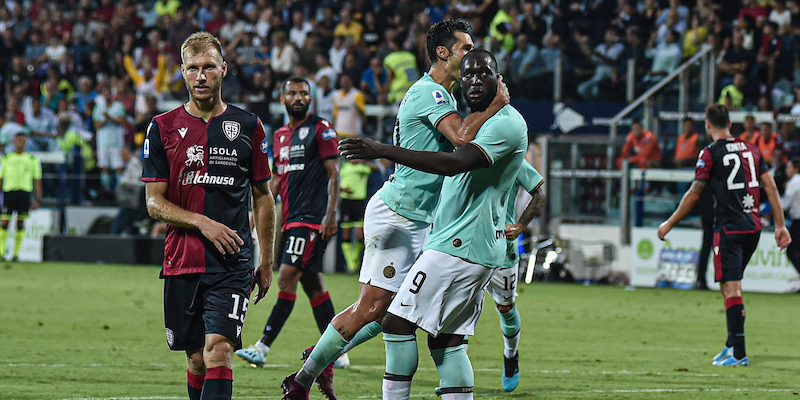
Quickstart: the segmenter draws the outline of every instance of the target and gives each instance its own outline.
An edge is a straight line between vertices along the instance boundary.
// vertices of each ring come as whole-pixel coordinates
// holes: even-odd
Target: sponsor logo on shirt
[[[292,158],[305,157],[305,152],[306,150],[304,145],[302,144],[298,144],[300,145],[292,145],[290,151],[290,157]]]
[[[180,134],[181,138],[184,138],[188,130],[188,128],[187,127],[183,127],[178,129],[178,133]]]
[[[210,147],[209,150],[209,161],[208,159],[210,165],[219,165],[230,166],[234,167],[238,165],[238,155],[237,150],[225,147]]]
[[[278,174],[280,174],[297,171],[301,171],[305,169],[305,164],[303,163],[298,163],[300,164],[278,165],[277,168]]]
[[[329,140],[337,137],[337,133],[332,129],[326,129],[322,134],[322,139],[325,140]]]
[[[298,136],[300,140],[303,140],[308,136],[310,129],[309,127],[301,127],[298,131]]]
[[[194,145],[188,147],[186,151],[187,159],[184,164],[188,167],[193,165],[198,166],[204,166],[204,148],[200,145]]]
[[[234,178],[229,176],[220,176],[210,175],[206,172],[188,171],[183,173],[180,181],[182,185],[194,185],[198,184],[215,185],[230,186],[234,185]]]
[[[288,147],[281,147],[279,151],[279,160],[282,161],[288,161],[290,157],[290,148]]]
[[[441,90],[434,90],[433,92],[432,90],[432,95],[437,105],[443,104],[447,101]]]
[[[235,121],[224,121],[222,124],[222,128],[223,132],[227,138],[231,141],[235,140],[239,135],[241,127],[239,123]]]

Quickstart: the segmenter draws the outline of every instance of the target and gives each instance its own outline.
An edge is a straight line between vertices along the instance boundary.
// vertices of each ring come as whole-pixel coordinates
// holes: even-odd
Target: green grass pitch
[[[725,398],[772,399],[798,398],[800,367],[798,347],[800,296],[745,293],[747,342],[750,368],[711,367],[710,360],[722,347],[726,330],[722,298],[717,292],[640,289],[628,291],[615,287],[536,283],[519,287],[518,305],[524,321],[520,351],[521,385],[512,394],[501,391],[502,343],[498,319],[490,298],[468,352],[475,369],[475,397],[483,399],[714,399]],[[68,399],[139,400],[186,399],[185,364],[183,354],[169,351],[165,342],[162,314],[162,287],[157,267],[55,263],[0,263],[0,399]],[[300,367],[301,350],[317,341],[318,334],[306,297],[301,293],[292,315],[269,354],[266,368],[254,369],[234,359],[234,399],[279,399],[282,378]],[[352,368],[336,371],[335,380],[339,399],[380,399],[384,358],[383,341],[379,337],[351,351]],[[426,349],[424,335],[420,335],[420,364],[412,389],[412,398],[432,398],[439,378]],[[337,311],[355,301],[358,289],[357,276],[328,274],[325,278]],[[250,306],[243,336],[246,346],[258,338],[277,295],[275,286],[261,305]],[[315,389],[311,399],[323,399]]]

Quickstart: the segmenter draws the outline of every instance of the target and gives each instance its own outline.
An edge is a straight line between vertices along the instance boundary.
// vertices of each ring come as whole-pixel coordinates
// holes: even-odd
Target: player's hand
[[[657,234],[660,240],[665,240],[665,237],[672,227],[670,227],[666,220],[665,222],[661,223],[657,231]]]
[[[785,249],[792,241],[791,236],[785,226],[780,228],[776,228],[775,237],[776,243],[780,249]]]
[[[38,209],[40,206],[40,205],[39,201],[34,199],[31,204],[31,208],[34,210]]]
[[[348,159],[371,159],[382,158],[381,146],[385,146],[384,145],[368,138],[348,138],[346,139],[342,139],[339,143],[338,150],[340,151],[340,155]]]
[[[206,218],[206,221],[200,225],[199,229],[202,234],[214,244],[218,251],[223,254],[235,254],[244,243],[235,231],[220,223],[209,218]]]
[[[258,286],[258,291],[254,299],[254,304],[256,304],[265,297],[272,283],[273,277],[272,260],[262,260],[260,264],[254,272],[253,281],[251,285],[251,290]]]
[[[510,97],[508,89],[506,85],[503,80],[503,75],[499,75],[497,82],[497,92],[492,102],[492,106],[502,107],[510,103]]]
[[[514,240],[523,232],[524,228],[520,224],[516,223],[514,224],[506,224],[506,228],[505,233],[507,241],[508,240]]]
[[[321,222],[321,232],[322,239],[327,241],[331,238],[336,235],[338,227],[336,221],[336,217],[335,213],[326,213]]]

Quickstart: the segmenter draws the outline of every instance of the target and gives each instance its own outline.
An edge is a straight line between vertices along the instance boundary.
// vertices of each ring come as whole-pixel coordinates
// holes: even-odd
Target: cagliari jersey
[[[285,231],[294,227],[307,227],[317,230],[321,229],[321,222],[327,210],[328,198],[327,188],[328,180],[327,171],[324,165],[325,160],[337,158],[339,154],[337,133],[328,121],[315,115],[310,115],[293,130],[287,125],[280,128],[274,133],[273,146],[274,162],[273,171],[279,180],[279,190],[282,206],[282,230]]]
[[[695,179],[707,182],[711,189],[715,200],[715,228],[720,229],[727,233],[750,233],[760,231],[762,226],[759,208],[761,202],[760,195],[760,178],[762,174],[767,173],[768,169],[760,151],[756,145],[738,138],[728,138],[715,141],[703,149],[698,156]]]
[[[253,268],[253,249],[248,212],[250,207],[251,185],[263,183],[271,178],[267,155],[268,145],[261,120],[253,114],[229,104],[222,114],[205,121],[187,113],[183,106],[154,117],[148,128],[143,150],[143,182],[168,182],[166,199],[183,209],[202,214],[236,231],[244,243],[237,254],[224,255],[196,229],[186,229],[167,225],[164,259],[162,273],[167,276],[195,273],[211,273]]]
[[[514,183],[509,193],[506,211],[506,224],[516,224],[516,201],[518,192],[520,187],[524,188],[529,193],[534,191],[540,187],[543,182],[543,178],[535,168],[525,160],[521,164]],[[507,244],[507,256],[503,268],[510,268],[515,266],[519,260],[516,240],[509,240]]]
[[[507,257],[506,253],[507,241],[505,237],[506,209],[510,198],[509,194],[516,179],[527,148],[527,126],[519,111],[507,105],[480,127],[475,139],[467,145],[474,145],[481,149],[491,163],[489,167],[471,171],[445,178],[440,199],[442,206],[437,209],[432,230],[427,239],[425,248],[439,251],[485,267],[494,268],[502,267]]]
[[[394,130],[394,145],[417,151],[454,151],[454,145],[434,127],[438,122],[449,115],[456,112],[456,101],[444,87],[436,82],[427,73],[411,86],[400,104]],[[444,177],[439,175],[423,172],[398,164],[394,172],[377,193],[388,207],[398,214],[411,220],[431,223],[439,198],[441,187]]]

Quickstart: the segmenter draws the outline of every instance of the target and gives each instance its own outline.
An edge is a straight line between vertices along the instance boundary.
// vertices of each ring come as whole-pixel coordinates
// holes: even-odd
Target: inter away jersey
[[[237,254],[224,255],[196,229],[185,229],[168,225],[166,235],[163,274],[168,276],[193,273],[216,272],[253,268],[253,249],[248,212],[250,207],[251,185],[263,183],[271,178],[267,157],[268,147],[262,123],[257,116],[229,104],[225,112],[206,121],[188,114],[182,106],[153,118],[148,128],[143,150],[143,182],[168,182],[166,199],[183,209],[202,214],[236,231],[244,243]]]
[[[715,227],[729,233],[748,233],[760,231],[762,226],[759,208],[760,204],[760,178],[762,174],[768,173],[768,169],[760,151],[756,145],[738,138],[729,138],[715,141],[700,152],[697,163],[695,179],[708,182],[715,199]]]
[[[338,137],[336,132],[328,121],[315,115],[310,115],[293,130],[288,124],[275,131],[273,142],[274,165],[273,171],[279,180],[279,191],[282,207],[282,231],[295,227],[308,227],[320,231],[322,220],[327,210],[328,198],[327,188],[328,182],[327,170],[324,165],[324,160],[338,158]]]
[[[420,151],[453,151],[454,147],[435,127],[438,122],[450,114],[457,112],[455,100],[442,85],[436,82],[426,73],[408,91],[403,99],[399,108],[394,130],[394,144],[403,148]],[[395,171],[379,191],[378,194],[388,207],[400,215],[411,220],[431,223],[439,198],[440,191],[444,176],[418,171],[406,166],[398,164]]]
[[[527,148],[527,126],[523,118],[516,109],[508,104],[485,123],[479,130],[475,139],[470,143],[479,147],[491,162],[489,167],[459,174],[445,179],[442,187],[441,203],[448,206],[438,208],[425,248],[440,251],[489,268],[503,267],[506,257],[506,248],[505,229],[507,204],[510,198],[509,194],[516,179]]]
[[[521,164],[514,183],[509,193],[506,211],[506,224],[512,224],[516,223],[516,199],[520,187],[524,188],[529,193],[534,191],[539,188],[543,182],[543,178],[533,166],[525,160]],[[511,240],[507,242],[507,256],[503,268],[509,268],[514,267],[518,261],[517,240]]]

